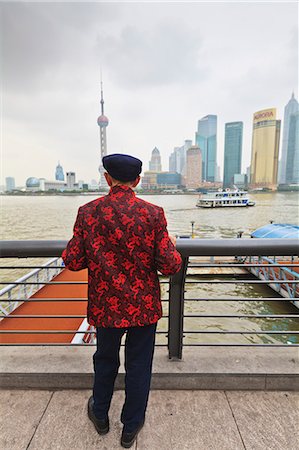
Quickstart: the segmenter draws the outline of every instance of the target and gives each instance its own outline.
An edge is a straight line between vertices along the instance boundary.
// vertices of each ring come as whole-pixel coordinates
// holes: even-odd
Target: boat
[[[299,284],[295,282],[290,284],[290,281],[299,281],[299,255],[294,255],[292,256],[260,256],[258,257],[254,256],[246,257],[243,264],[260,264],[260,267],[248,267],[248,270],[258,278],[262,280],[269,280],[269,287],[285,298],[289,298],[292,303],[299,309]],[[288,224],[272,223],[262,226],[251,233],[251,238],[258,239],[258,238],[269,239],[299,239],[299,226]]]
[[[196,205],[198,207],[205,208],[228,207],[243,207],[254,206],[256,202],[250,201],[247,191],[237,189],[233,190],[229,189],[219,190],[215,192],[208,192],[200,195]]]

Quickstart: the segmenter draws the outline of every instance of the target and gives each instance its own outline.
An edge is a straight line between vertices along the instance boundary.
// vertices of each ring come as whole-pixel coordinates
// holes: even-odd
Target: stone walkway
[[[132,449],[149,450],[299,450],[299,392],[227,391],[206,391],[152,390],[150,396],[146,423]],[[120,412],[124,397],[124,391],[115,391],[110,412],[111,430],[106,436],[100,437],[87,417],[86,408],[90,390],[41,391],[37,390],[2,390],[0,406],[1,410],[0,437],[0,450],[110,450],[122,448],[119,443],[122,426],[119,419]]]

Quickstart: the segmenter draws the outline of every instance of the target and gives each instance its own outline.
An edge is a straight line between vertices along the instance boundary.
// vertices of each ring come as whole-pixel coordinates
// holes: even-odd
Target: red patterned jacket
[[[171,275],[179,271],[181,266],[181,257],[169,238],[165,216],[162,208],[147,202],[136,197],[134,192],[129,186],[116,186],[111,188],[109,194],[80,207],[74,227],[74,234],[62,255],[66,268],[75,271],[88,268],[88,322],[92,325],[99,327],[120,327],[143,326],[157,322],[162,314],[162,309],[160,297],[160,288],[157,270],[164,275]]]

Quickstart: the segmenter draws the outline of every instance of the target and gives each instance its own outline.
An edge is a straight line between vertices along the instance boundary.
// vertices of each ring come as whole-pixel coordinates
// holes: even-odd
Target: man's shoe
[[[129,448],[132,446],[136,439],[139,432],[142,428],[144,424],[144,422],[142,422],[138,428],[133,432],[129,433],[124,432],[124,430],[123,428],[121,439],[121,446],[125,448]]]
[[[97,419],[93,412],[94,400],[92,396],[91,396],[88,401],[88,415],[89,419],[94,423],[95,428],[100,435],[104,435],[108,433],[109,431],[109,417],[105,420],[101,420]]]

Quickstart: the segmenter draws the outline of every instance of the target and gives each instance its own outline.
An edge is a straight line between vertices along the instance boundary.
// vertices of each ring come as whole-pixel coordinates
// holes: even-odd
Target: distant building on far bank
[[[276,108],[272,108],[259,111],[254,113],[253,120],[252,147],[251,159],[250,186],[251,189],[257,189],[264,188],[272,190],[277,190],[278,160],[280,132],[281,121],[276,119]]]
[[[178,189],[181,185],[181,174],[174,172],[162,172],[157,174],[157,187],[160,189]]]
[[[151,159],[149,162],[149,171],[156,172],[161,172],[162,170],[161,159],[160,152],[156,146],[152,151],[151,158]]]
[[[197,189],[200,185],[202,181],[202,153],[200,148],[196,145],[190,147],[187,151],[186,168],[186,173],[185,184],[187,189]]]
[[[234,174],[241,174],[242,147],[243,131],[243,122],[231,122],[225,124],[225,134],[224,157],[223,186],[225,188],[231,187],[234,183]]]
[[[287,184],[299,184],[299,110],[295,113],[290,115],[289,127],[288,140],[287,152],[286,169],[286,180]]]
[[[141,180],[141,188],[145,190],[148,190],[157,189],[157,178],[158,172],[152,171],[145,171]]]
[[[197,131],[195,137],[195,142],[201,150],[202,154],[202,180],[210,182],[215,182],[217,177],[217,115],[207,115],[198,121],[198,126]]]
[[[76,188],[76,177],[75,172],[68,172],[66,173],[67,181],[67,188],[71,190]]]
[[[26,181],[26,191],[34,192],[45,191],[58,191],[62,192],[62,191],[66,190],[66,184],[62,181],[56,180],[50,181],[52,180],[47,180],[43,178],[29,177]]]
[[[145,171],[141,181],[141,188],[145,190],[177,189],[181,187],[181,174],[174,172],[163,172]]]
[[[66,180],[65,179],[63,169],[61,165],[60,166],[60,162],[58,162],[58,165],[56,167],[55,176],[55,180],[62,181]]]
[[[291,98],[287,104],[284,109],[283,130],[282,139],[281,152],[279,166],[279,184],[289,184],[290,181],[287,175],[287,162],[289,150],[290,124],[291,116],[299,111],[299,104],[293,92]],[[290,150],[292,154],[293,152],[291,143]],[[299,148],[297,146],[297,152],[299,152]],[[292,158],[291,154],[289,160],[289,162]]]
[[[234,174],[233,181],[233,185],[240,189],[247,189],[248,185],[247,175],[245,174]]]
[[[14,190],[15,188],[15,178],[13,177],[6,177],[5,180],[5,188],[6,192],[10,192]]]
[[[192,145],[192,140],[187,139],[186,141],[185,139],[183,146],[179,147],[174,147],[174,149],[169,158],[169,172],[174,172],[178,173],[182,175],[182,179],[181,181],[183,185],[184,183],[184,178],[186,174],[186,157],[187,151]]]

